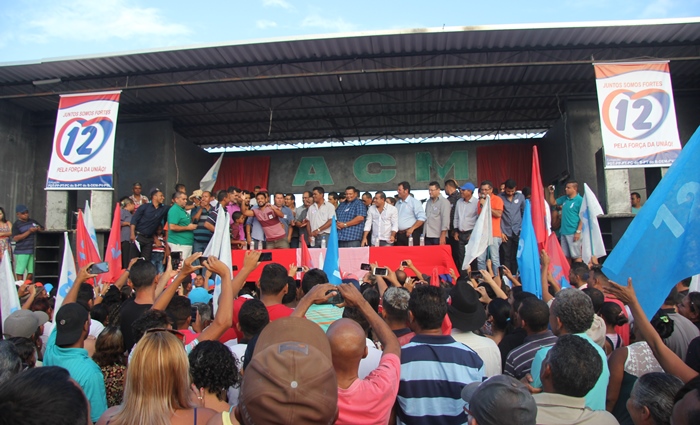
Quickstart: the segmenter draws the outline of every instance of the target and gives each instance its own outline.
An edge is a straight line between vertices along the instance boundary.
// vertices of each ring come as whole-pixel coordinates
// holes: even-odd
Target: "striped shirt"
[[[471,382],[482,382],[484,375],[484,363],[478,355],[468,347],[454,340],[451,336],[418,334],[410,342],[402,347],[401,360],[401,375],[398,395],[397,424],[425,424],[435,425],[464,424],[468,420],[463,409],[464,402],[461,398],[461,389]]]
[[[308,308],[305,318],[319,325],[323,329],[324,333],[333,322],[341,318],[344,310],[343,308],[339,308],[334,305],[326,304],[320,304],[318,305],[314,304]]]
[[[533,360],[538,350],[543,347],[553,346],[556,342],[557,338],[550,330],[540,333],[531,335],[526,337],[523,344],[511,350],[507,357],[504,373],[513,377],[520,379],[530,372]]]

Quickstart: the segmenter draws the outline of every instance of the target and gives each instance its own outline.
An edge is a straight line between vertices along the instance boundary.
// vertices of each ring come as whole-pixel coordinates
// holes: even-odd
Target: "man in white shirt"
[[[395,241],[396,233],[398,230],[398,209],[387,202],[385,192],[379,191],[374,195],[374,204],[368,208],[361,246],[367,246],[368,242],[367,238],[370,231],[372,231],[372,246],[392,246]]]
[[[309,236],[315,238],[315,243],[312,247],[320,248],[322,245],[322,239],[328,239],[330,232],[330,228],[332,224],[332,219],[335,215],[335,208],[331,203],[325,202],[324,196],[325,192],[323,187],[313,187],[312,195],[314,203],[308,209],[307,216],[308,222],[307,227]]]
[[[452,235],[453,239],[457,241],[458,250],[457,255],[459,261],[455,264],[461,265],[464,261],[465,249],[470,237],[478,217],[478,200],[472,196],[476,187],[471,183],[466,183],[460,187],[461,195],[461,199],[458,200],[455,205],[454,219],[453,223],[454,231]]]
[[[398,184],[398,200],[396,206],[399,218],[396,244],[402,246],[409,246],[409,239],[413,238],[413,244],[418,246],[420,237],[423,232],[423,226],[426,219],[426,215],[421,202],[413,197],[410,193],[410,184],[405,181]]]

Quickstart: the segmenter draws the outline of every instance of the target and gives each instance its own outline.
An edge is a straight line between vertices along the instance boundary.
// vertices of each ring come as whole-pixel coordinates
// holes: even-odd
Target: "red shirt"
[[[290,316],[294,310],[282,304],[278,304],[271,306],[266,306],[269,316],[271,322],[278,319]]]

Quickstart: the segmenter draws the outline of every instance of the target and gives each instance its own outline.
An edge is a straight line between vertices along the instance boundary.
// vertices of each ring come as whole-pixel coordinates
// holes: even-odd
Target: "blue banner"
[[[336,225],[336,217],[333,215],[330,234],[327,247],[326,254],[323,267],[323,271],[328,275],[329,283],[338,285],[342,283],[342,280],[339,267],[339,247],[337,230]]]
[[[636,216],[619,242],[603,264],[603,271],[610,280],[622,285],[627,285],[627,279],[631,277],[640,303],[649,318],[653,316],[661,305],[673,286],[682,279],[700,273],[700,174],[697,169],[700,162],[700,127],[684,147],[679,156]]]
[[[540,260],[536,237],[532,219],[532,214],[530,200],[526,201],[522,222],[522,226],[517,254],[517,259],[521,283],[524,291],[532,293],[541,299],[542,295]]]

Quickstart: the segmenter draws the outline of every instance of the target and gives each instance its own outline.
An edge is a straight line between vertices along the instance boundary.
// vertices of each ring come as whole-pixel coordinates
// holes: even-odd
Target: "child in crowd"
[[[164,272],[166,261],[166,255],[169,255],[169,248],[164,240],[164,233],[163,226],[159,225],[153,238],[154,239],[154,243],[152,251],[151,261],[155,266],[159,275]]]
[[[625,345],[620,335],[616,333],[615,326],[621,326],[629,322],[623,313],[621,308],[618,304],[611,302],[605,302],[601,308],[599,314],[602,317],[606,324],[605,351],[608,356],[616,349]]]

